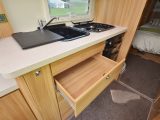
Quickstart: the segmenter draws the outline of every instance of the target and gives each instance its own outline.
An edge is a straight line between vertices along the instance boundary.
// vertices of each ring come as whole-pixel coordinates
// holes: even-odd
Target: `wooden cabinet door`
[[[21,94],[19,90],[16,91],[11,93],[7,95],[0,98],[0,120],[36,120],[35,116],[34,115],[28,105],[25,100]]]
[[[38,69],[26,74],[21,77],[17,78],[17,82],[24,96],[35,114],[38,120],[61,120],[61,117],[59,111],[55,89],[53,79],[49,65],[47,65],[40,68]]]

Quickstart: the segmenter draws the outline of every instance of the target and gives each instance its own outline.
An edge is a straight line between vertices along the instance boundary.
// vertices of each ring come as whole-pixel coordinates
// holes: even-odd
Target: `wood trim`
[[[35,114],[39,120],[61,120],[56,96],[55,89],[51,72],[49,65],[43,67],[31,72],[24,75],[23,74],[24,79],[21,79],[17,80],[17,81],[22,92],[27,100],[28,100],[29,104],[32,108]],[[40,72],[38,76],[36,73],[36,72]]]
[[[5,96],[0,98],[0,120],[36,120],[36,119],[30,108],[21,94],[19,90],[17,90],[13,92],[9,94],[8,94]]]
[[[137,28],[143,11],[147,0],[96,0],[96,8],[95,15],[96,21],[106,23],[120,26],[127,27],[128,29],[122,41],[122,44],[120,48],[119,54],[117,60],[117,61],[121,61],[122,59],[126,58],[127,55],[129,50],[134,36]]]
[[[9,22],[5,22],[7,23],[0,23],[0,38],[11,36],[11,35],[13,32],[13,31]],[[6,14],[2,3],[2,0],[0,0],[0,14]]]

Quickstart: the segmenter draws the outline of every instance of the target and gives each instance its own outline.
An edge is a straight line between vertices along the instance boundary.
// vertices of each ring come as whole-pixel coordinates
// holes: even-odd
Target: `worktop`
[[[4,40],[0,40],[0,55],[2,56],[0,60],[0,73],[3,77],[8,78],[15,78],[21,75],[43,66],[50,63],[60,59],[77,52],[81,50],[101,42],[106,40],[119,34],[124,33],[127,29],[124,27],[118,27],[118,26],[113,29],[104,32],[96,33],[91,33],[89,36],[77,39],[78,40],[63,42],[65,41],[62,41],[56,42],[41,46],[30,49],[25,50],[21,49],[21,48],[16,41],[12,37],[4,38]]]
[[[16,79],[6,79],[1,76],[0,77],[0,97],[1,97],[9,93],[18,89],[18,86],[15,80]]]

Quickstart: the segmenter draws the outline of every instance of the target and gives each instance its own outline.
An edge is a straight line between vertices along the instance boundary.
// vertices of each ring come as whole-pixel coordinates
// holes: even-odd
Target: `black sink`
[[[23,49],[26,49],[34,47],[39,46],[50,43],[58,41],[69,41],[83,37],[88,36],[89,34],[89,32],[81,30],[78,28],[74,28],[65,26],[65,24],[59,24],[61,25],[57,25],[45,26],[45,28],[36,30],[37,31],[28,32],[24,32],[16,33],[12,34],[13,37]]]
[[[65,24],[59,24],[61,25],[57,25],[47,26],[46,29],[48,30],[64,37],[62,40],[67,41],[69,41],[83,37],[88,36],[90,33],[86,31],[84,31],[80,29],[72,27],[65,26]]]

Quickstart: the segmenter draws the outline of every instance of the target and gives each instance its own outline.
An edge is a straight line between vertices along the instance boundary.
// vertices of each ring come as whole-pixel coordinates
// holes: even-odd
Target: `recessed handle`
[[[37,76],[39,76],[41,72],[40,71],[36,71],[35,74]]]
[[[110,75],[107,75],[106,79],[110,79]]]

